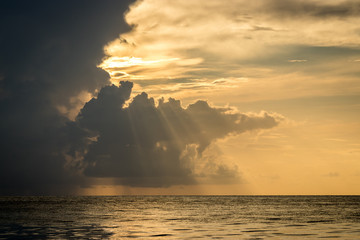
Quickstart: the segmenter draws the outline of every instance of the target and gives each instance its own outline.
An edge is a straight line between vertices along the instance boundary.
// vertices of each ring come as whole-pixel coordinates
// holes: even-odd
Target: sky
[[[184,1],[178,0],[106,1],[26,1],[17,0],[0,2],[1,49],[0,60],[0,195],[51,195],[56,194],[87,195],[150,194],[254,194],[258,195],[331,194],[360,194],[360,2],[355,0],[256,0],[252,1],[238,0],[221,1],[213,0]]]

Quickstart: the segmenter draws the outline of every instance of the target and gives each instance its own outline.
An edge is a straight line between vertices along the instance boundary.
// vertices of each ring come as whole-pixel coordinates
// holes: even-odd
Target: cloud
[[[83,152],[83,172],[85,176],[101,178],[116,178],[118,184],[141,187],[165,187],[173,185],[195,184],[199,178],[221,182],[237,179],[239,177],[236,167],[231,167],[222,162],[218,162],[210,152],[209,145],[217,139],[221,139],[231,134],[239,134],[246,131],[276,127],[280,119],[265,112],[259,115],[249,115],[231,112],[229,108],[218,108],[212,107],[205,101],[200,100],[183,108],[179,100],[171,98],[167,101],[161,98],[156,106],[154,98],[149,98],[145,92],[135,96],[126,107],[125,102],[129,100],[133,84],[129,82],[122,82],[119,87],[113,85],[102,88],[97,97],[90,100],[81,110],[75,122],[86,145],[87,151],[79,150]],[[96,141],[86,142],[86,139],[96,136]],[[88,131],[87,135],[81,134]]]
[[[290,59],[292,60],[288,60],[288,62],[293,63],[303,63],[308,61],[304,59]]]
[[[17,0],[13,1],[0,1],[0,24],[1,32],[0,45],[1,49],[0,62],[0,174],[0,194],[27,194],[60,193],[64,190],[70,192],[70,185],[78,180],[64,171],[64,159],[60,153],[67,143],[64,134],[64,129],[68,121],[67,117],[75,116],[84,103],[100,88],[109,83],[109,77],[106,72],[96,67],[103,57],[103,46],[109,41],[115,38],[120,34],[130,29],[123,19],[123,15],[131,1],[123,1],[107,0],[99,2],[95,1],[68,1],[54,2],[43,0],[33,2]]]
[[[120,87],[110,86],[109,74],[95,66],[102,64],[105,44],[131,29],[122,16],[132,1],[83,1],[54,3],[43,0],[32,2],[15,0],[0,2],[0,25],[2,30],[0,64],[0,194],[67,194],[76,193],[76,188],[91,184],[93,177],[116,178],[116,183],[133,186],[167,186],[179,184],[192,184],[198,181],[211,181],[230,182],[239,178],[239,173],[235,166],[229,166],[215,158],[212,145],[216,140],[231,134],[236,134],[253,129],[274,127],[278,123],[278,119],[268,114],[256,116],[230,112],[228,108],[213,108],[204,101],[197,101],[184,109],[176,99],[162,100],[156,105],[154,100],[144,93],[138,95],[130,102],[133,83],[123,82]],[[175,73],[170,69],[176,69],[178,76],[190,76],[185,69],[201,64],[205,60],[197,55],[190,58],[169,57],[150,59],[127,55],[115,58],[113,69],[119,78],[143,72],[142,65],[149,66],[148,73],[155,72],[161,67],[163,76]],[[207,87],[229,85],[246,78],[219,77],[203,82]],[[189,88],[195,80],[187,79],[168,92]],[[139,47],[130,39],[118,40],[131,49]],[[254,31],[267,31],[266,26],[256,25]],[[124,67],[127,71],[116,71]],[[161,82],[163,78],[151,80]],[[163,66],[169,67],[167,72]]]
[[[192,94],[212,96],[213,82],[217,79],[248,79],[247,84],[241,81],[225,82],[217,92],[227,96],[236,89],[242,92],[260,92],[259,86],[264,85],[263,81],[275,83],[267,86],[259,95],[265,98],[271,92],[275,92],[275,96],[279,97],[279,84],[285,88],[290,85],[286,80],[291,78],[291,85],[296,87],[296,93],[282,89],[281,96],[288,99],[296,94],[302,97],[309,95],[308,89],[317,89],[317,85],[326,85],[324,78],[330,79],[329,88],[321,88],[328,94],[339,91],[338,80],[346,78],[355,85],[357,79],[349,77],[349,72],[357,73],[356,67],[345,63],[351,58],[358,57],[360,37],[358,29],[360,22],[358,1],[350,1],[334,0],[330,1],[304,0],[289,0],[253,1],[237,0],[225,1],[205,0],[193,1],[142,0],[131,6],[125,17],[126,21],[134,27],[131,31],[121,35],[105,47],[107,57],[100,66],[110,74],[115,85],[122,80],[131,80],[135,82],[134,92],[146,91],[152,96],[160,96],[166,94],[183,98]],[[313,64],[286,64],[288,60],[306,59]],[[304,81],[311,77],[311,81],[307,81],[307,87],[303,87]],[[345,85],[340,91],[349,91]],[[341,54],[331,49],[343,50]],[[130,59],[137,59],[137,65]],[[314,57],[322,61],[312,61]]]
[[[339,18],[358,17],[360,12],[360,2],[352,0],[344,1],[330,1],[324,2],[320,1],[298,0],[292,1],[274,0],[270,0],[265,3],[270,10],[268,13],[280,16],[285,16],[290,18],[297,17],[303,17],[326,18],[335,17]]]
[[[341,175],[337,172],[328,172],[330,173],[323,175],[326,177],[331,177],[331,178],[335,177],[339,177]]]

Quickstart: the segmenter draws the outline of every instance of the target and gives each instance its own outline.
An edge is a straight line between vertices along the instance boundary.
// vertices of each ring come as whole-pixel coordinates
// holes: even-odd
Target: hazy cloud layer
[[[259,99],[290,98],[296,96],[301,97],[312,95],[358,94],[360,90],[356,85],[359,77],[358,68],[359,48],[360,5],[358,1],[276,0],[265,1],[259,0],[252,1],[238,0],[224,1],[210,0],[190,1],[144,0],[132,5],[125,18],[128,23],[134,26],[132,31],[122,35],[105,48],[108,58],[100,66],[109,72],[115,83],[123,79],[131,79],[136,83],[134,92],[145,91],[154,96],[163,94],[176,95],[181,98],[193,95],[205,94],[212,95],[212,89],[216,88],[224,97],[236,89],[242,93],[249,93]],[[292,64],[294,59],[307,60],[305,64]],[[287,89],[290,83],[297,91]],[[348,89],[347,84],[355,86]],[[274,83],[269,86],[266,82]],[[323,86],[320,90],[317,85]],[[346,85],[340,83],[346,81]]]
[[[101,89],[97,97],[90,100],[80,112],[76,120],[77,127],[83,130],[79,136],[84,139],[83,143],[86,143],[86,139],[93,138],[94,140],[86,145],[86,151],[80,149],[69,154],[76,158],[76,152],[84,152],[84,158],[81,166],[86,176],[93,177],[107,177],[118,178],[118,183],[125,185],[145,187],[163,187],[182,184],[195,184],[198,178],[220,183],[233,182],[239,176],[236,168],[216,159],[210,159],[215,156],[207,149],[209,144],[230,134],[237,134],[250,130],[271,128],[277,125],[280,119],[279,117],[263,113],[259,115],[249,115],[231,112],[229,108],[216,108],[209,106],[206,101],[198,101],[185,108],[181,106],[180,101],[171,98],[167,101],[160,99],[158,105],[146,93],[138,94],[125,108],[124,103],[129,99],[133,85],[129,82],[122,82],[120,87],[108,86]],[[82,135],[85,131],[88,135]]]

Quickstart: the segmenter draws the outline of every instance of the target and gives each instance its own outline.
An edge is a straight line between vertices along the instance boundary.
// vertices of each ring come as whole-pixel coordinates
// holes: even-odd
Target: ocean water
[[[128,239],[132,238],[171,239],[322,239],[336,238],[341,239],[360,239],[360,196],[109,196],[103,197],[0,197],[0,239]]]

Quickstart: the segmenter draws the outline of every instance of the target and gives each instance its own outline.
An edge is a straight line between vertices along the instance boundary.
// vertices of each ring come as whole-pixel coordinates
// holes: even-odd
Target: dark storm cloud
[[[151,187],[162,187],[179,184],[189,184],[194,183],[198,173],[190,160],[197,156],[199,161],[203,152],[213,140],[222,138],[231,133],[238,133],[255,129],[271,128],[277,125],[278,121],[275,117],[265,114],[258,116],[250,116],[243,114],[227,112],[230,109],[210,107],[206,101],[198,101],[184,109],[179,101],[171,98],[166,102],[161,99],[158,105],[145,93],[137,95],[128,106],[124,108],[124,104],[129,98],[133,84],[129,82],[122,82],[120,87],[112,86],[104,87],[99,93],[97,97],[88,102],[80,112],[76,121],[78,127],[88,132],[83,138],[97,137],[97,140],[89,144],[84,156],[84,175],[92,177],[108,177],[119,178],[119,183],[132,186]],[[236,171],[223,164],[212,163],[208,162],[211,166],[204,170],[212,169],[211,173],[201,172],[199,177],[206,176],[210,178],[215,178],[220,181],[236,177]]]
[[[360,13],[360,2],[352,0],[348,1],[342,1],[335,4],[330,4],[325,1],[321,2],[298,0],[271,0],[266,2],[266,7],[267,13],[274,14],[281,16],[292,17],[304,17],[308,16],[313,17],[318,17],[322,18],[327,17],[358,17]],[[273,11],[269,11],[270,8]]]
[[[130,1],[117,1],[113,0],[97,1],[49,1],[45,0],[29,1],[13,1],[0,1],[0,45],[1,49],[0,60],[0,143],[1,147],[0,164],[0,193],[4,194],[41,193],[54,193],[61,192],[61,185],[67,190],[69,181],[74,181],[64,173],[64,159],[60,153],[68,141],[64,129],[67,119],[58,113],[56,107],[61,105],[71,108],[73,103],[69,100],[83,91],[91,93],[108,83],[108,74],[95,66],[101,61],[103,54],[103,46],[121,33],[129,29],[123,19],[123,14],[127,9]]]

